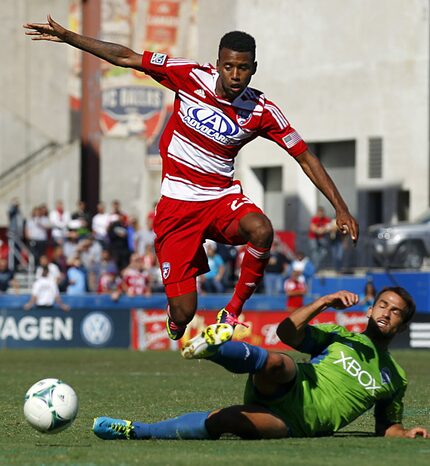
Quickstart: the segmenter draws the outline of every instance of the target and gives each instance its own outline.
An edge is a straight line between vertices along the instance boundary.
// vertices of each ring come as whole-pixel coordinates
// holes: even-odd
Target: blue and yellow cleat
[[[96,436],[105,440],[129,440],[135,438],[134,427],[131,421],[106,417],[99,417],[94,419],[94,421],[92,429]]]
[[[184,346],[181,351],[182,356],[187,359],[199,359],[208,357],[216,353],[221,345],[228,341],[232,338],[234,331],[233,326],[223,323],[219,323],[210,325],[203,330],[201,334],[189,340]]]

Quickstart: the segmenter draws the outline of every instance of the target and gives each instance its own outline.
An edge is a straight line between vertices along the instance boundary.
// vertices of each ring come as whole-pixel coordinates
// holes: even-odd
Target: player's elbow
[[[127,49],[126,53],[125,53],[121,56],[117,58],[117,66],[120,66],[126,68],[130,68],[140,70],[141,68],[142,59],[142,55],[136,53],[129,49]]]
[[[302,338],[296,327],[289,317],[280,323],[278,327],[276,332],[279,339],[284,343],[295,348],[300,344]]]

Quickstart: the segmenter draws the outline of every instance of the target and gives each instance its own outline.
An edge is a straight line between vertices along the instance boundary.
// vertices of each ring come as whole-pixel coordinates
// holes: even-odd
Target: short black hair
[[[249,52],[252,54],[253,60],[255,60],[256,50],[256,45],[254,37],[249,34],[245,32],[239,31],[232,31],[225,34],[221,39],[219,44],[219,48],[218,52],[220,52],[222,48],[226,48],[238,52]]]
[[[392,292],[396,294],[402,298],[405,302],[407,306],[406,309],[406,314],[403,320],[403,323],[407,323],[411,321],[416,311],[416,304],[414,300],[407,290],[402,287],[398,286],[393,286],[391,287],[386,287],[381,290],[375,297],[374,303],[376,303],[382,294],[386,292]]]

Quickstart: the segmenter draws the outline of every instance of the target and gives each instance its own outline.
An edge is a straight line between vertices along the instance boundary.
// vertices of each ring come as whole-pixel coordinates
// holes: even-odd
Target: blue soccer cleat
[[[208,357],[216,353],[221,345],[228,341],[233,337],[234,329],[232,325],[221,323],[209,325],[200,334],[186,342],[181,351],[182,356],[187,359],[199,359]]]
[[[94,421],[92,429],[96,436],[105,440],[127,440],[134,439],[135,437],[134,427],[131,421],[106,417],[99,417],[94,419]]]

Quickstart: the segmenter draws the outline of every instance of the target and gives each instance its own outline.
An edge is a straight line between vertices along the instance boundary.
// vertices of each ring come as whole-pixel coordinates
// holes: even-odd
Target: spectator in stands
[[[0,258],[0,294],[5,293],[12,287],[15,293],[18,293],[19,287],[17,280],[14,277],[14,271],[8,268],[8,262],[6,258]]]
[[[25,219],[20,209],[20,204],[18,198],[13,198],[8,210],[8,215],[9,223],[8,227],[9,239],[9,253],[11,258],[10,263],[16,271],[16,269],[20,261],[19,259],[21,255],[21,249],[20,244],[24,243],[25,231]]]
[[[359,299],[360,297],[359,304],[364,309],[362,310],[367,311],[369,307],[373,306],[377,292],[377,291],[373,283],[373,281],[369,280],[365,283],[364,293],[360,294]]]
[[[266,295],[273,296],[280,295],[282,292],[284,282],[289,263],[287,256],[281,251],[281,242],[275,237],[271,247],[269,260],[264,273],[264,290]]]
[[[138,219],[134,216],[130,216],[127,223],[127,228],[128,248],[131,254],[132,253],[136,251],[136,237],[137,233],[139,230],[139,226]]]
[[[67,258],[64,253],[62,246],[58,245],[53,249],[51,262],[55,264],[58,268],[60,272],[60,280],[58,284],[59,289],[60,293],[66,291],[67,287],[67,275],[68,265]]]
[[[213,241],[206,240],[205,245],[209,268],[210,270],[206,273],[200,276],[200,284],[202,292],[211,293],[220,293],[224,292],[224,287],[223,280],[225,269],[224,262],[220,255],[217,252],[217,244]]]
[[[63,246],[63,251],[65,256],[67,260],[67,264],[69,265],[73,259],[78,253],[79,238],[79,234],[76,223],[72,220],[69,224],[67,238]]]
[[[130,252],[128,246],[128,235],[126,222],[124,217],[120,216],[115,220],[111,221],[108,229],[109,245],[109,250],[113,259],[117,266],[120,271],[128,265],[130,256]]]
[[[51,236],[53,240],[57,244],[63,244],[67,236],[67,228],[71,218],[70,212],[66,211],[62,200],[57,200],[55,207],[49,214],[49,219],[51,226]]]
[[[77,204],[77,208],[71,215],[72,220],[71,224],[78,232],[79,238],[88,236],[91,232],[91,227],[92,223],[91,214],[87,208],[85,201],[81,200]]]
[[[46,253],[48,242],[48,234],[50,229],[50,225],[48,217],[44,215],[44,211],[41,206],[37,206],[32,209],[32,213],[26,224],[25,232],[29,247],[37,266],[39,263],[40,256]]]
[[[36,269],[35,276],[36,279],[41,277],[44,269],[47,267],[48,269],[48,277],[55,281],[59,285],[63,277],[61,276],[61,272],[58,266],[54,263],[50,261],[47,255],[42,255],[39,260],[39,264]]]
[[[311,218],[308,235],[312,261],[317,272],[320,269],[324,261],[328,254],[329,242],[329,236],[331,219],[326,216],[324,208],[320,206],[317,209],[316,215]]]
[[[285,292],[287,296],[286,303],[286,308],[287,312],[291,312],[303,306],[304,304],[304,298],[307,292],[306,282],[301,270],[296,268],[297,269],[293,269],[290,277],[285,280],[284,287]]]
[[[310,258],[305,255],[303,251],[297,251],[296,255],[288,268],[287,275],[291,277],[292,269],[300,270],[305,279],[309,291],[311,288],[312,280],[315,274],[315,268]]]
[[[97,205],[97,212],[94,216],[92,220],[92,231],[94,239],[98,241],[102,246],[103,248],[107,246],[108,242],[108,235],[107,233],[110,220],[109,215],[105,210],[105,206],[103,202],[99,202]]]
[[[109,223],[116,221],[121,217],[126,225],[128,221],[128,217],[126,213],[122,210],[120,201],[118,200],[113,200],[111,204],[111,211],[109,215]]]
[[[153,222],[155,214],[151,211],[147,216],[146,221],[146,225],[138,230],[135,236],[134,244],[135,243],[134,251],[138,253],[139,255],[143,255],[145,251],[147,246],[149,245],[153,247],[155,239],[155,234],[153,228]]]
[[[225,270],[223,280],[225,291],[229,290],[233,290],[236,282],[236,272],[235,268],[237,257],[237,250],[235,246],[219,243],[217,245],[217,253],[223,258]]]
[[[112,270],[103,272],[99,278],[97,292],[99,294],[110,294],[112,299],[116,302],[119,298],[121,293],[121,278]]]
[[[157,264],[157,260],[155,252],[154,247],[153,245],[147,244],[144,252],[142,256],[143,265],[144,269],[148,271],[149,273]]]
[[[329,240],[331,256],[332,266],[336,272],[341,272],[343,265],[343,260],[346,243],[345,243],[343,235],[338,231],[335,218],[333,219],[329,225]]]
[[[129,265],[121,272],[121,284],[120,288],[123,293],[130,297],[137,296],[147,296],[151,295],[151,291],[149,273],[144,268],[142,258],[137,253],[131,254]]]
[[[56,303],[63,311],[69,311],[70,307],[66,304],[62,302],[56,282],[51,278],[49,278],[49,270],[47,266],[43,267],[41,276],[34,281],[32,288],[31,297],[29,301],[23,306],[24,310],[29,310],[35,305],[39,307],[50,308]]]
[[[77,253],[80,257],[82,264],[86,271],[87,275],[87,282],[89,291],[96,291],[98,286],[98,278],[100,274],[100,268],[102,253],[102,247],[99,242],[95,241],[90,235],[89,237],[81,239],[78,244]]]
[[[111,272],[115,274],[116,275],[118,275],[119,271],[117,266],[115,262],[112,258],[109,250],[107,249],[103,249],[101,255],[101,260],[99,269],[99,273],[102,274],[106,272]]]
[[[69,295],[81,295],[87,293],[87,275],[81,260],[79,256],[76,256],[72,261],[70,266],[67,272],[68,284],[66,292]]]

